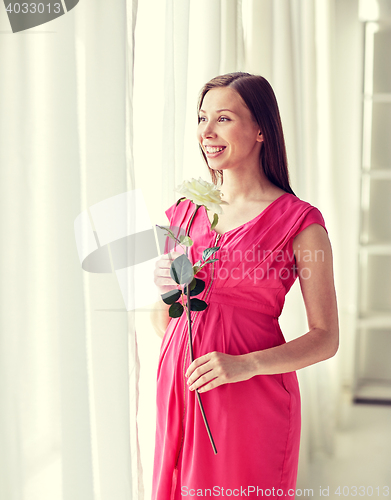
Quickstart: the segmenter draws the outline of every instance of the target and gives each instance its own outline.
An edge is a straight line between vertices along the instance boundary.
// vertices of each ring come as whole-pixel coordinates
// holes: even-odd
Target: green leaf
[[[193,268],[191,263],[187,256],[183,254],[176,258],[172,263],[170,269],[170,275],[173,280],[178,284],[188,284],[193,280],[194,276]]]
[[[190,284],[190,292],[195,288],[196,284],[196,278],[193,278],[192,282]],[[183,292],[186,297],[187,295],[187,285],[184,286],[184,290]],[[190,294],[192,295],[191,292]]]
[[[181,291],[181,290],[174,289],[161,295],[163,301],[167,304],[172,304],[177,301],[180,297],[182,292]]]
[[[195,298],[194,299],[190,299],[190,310],[193,311],[201,311],[206,309],[208,305],[205,301]]]
[[[176,206],[178,206],[180,202],[184,200],[185,199],[187,198],[185,197],[183,197],[177,200],[179,201],[176,202]]]
[[[214,259],[210,259],[205,262],[205,264],[211,263],[220,260],[216,258],[212,258]]]
[[[205,288],[205,281],[204,281],[200,279],[196,278],[196,281],[197,283],[194,289],[192,290],[191,295],[197,295],[201,293]]]
[[[187,246],[191,247],[189,246],[193,245],[193,242],[189,236],[182,235],[179,237],[180,243],[186,246]]]
[[[169,316],[172,318],[176,318],[181,316],[184,310],[184,307],[178,302],[174,302],[170,307],[168,313],[169,311]]]
[[[209,247],[211,248],[206,248],[203,252],[202,257],[204,261],[207,261],[210,256],[214,253],[220,249],[220,247]]]
[[[168,236],[175,240],[178,243],[180,243],[179,239],[177,238],[171,230],[163,226],[163,227],[157,224],[155,225],[161,229],[168,231],[169,234],[165,234],[165,236]]]
[[[203,280],[196,278],[192,281],[195,281],[196,282],[194,288],[190,287],[190,296],[194,296],[199,294],[204,290],[205,286],[205,282]],[[186,297],[187,295],[187,288],[185,285],[184,289],[184,293]]]
[[[217,224],[218,222],[218,214],[216,213],[215,212],[214,216],[211,226],[211,230],[213,230]]]
[[[200,270],[202,262],[200,259],[198,262],[196,262],[193,266],[193,270],[195,276],[196,274],[199,270]]]

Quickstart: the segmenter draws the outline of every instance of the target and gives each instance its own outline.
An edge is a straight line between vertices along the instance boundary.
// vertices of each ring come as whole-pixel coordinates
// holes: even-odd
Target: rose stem
[[[189,341],[189,345],[191,361],[192,363],[194,360],[192,341],[191,317],[190,306],[190,283],[188,283],[187,288],[187,315],[188,323]],[[207,431],[214,453],[217,454],[217,450],[210,430],[204,409],[202,404],[201,397],[197,388],[196,390],[197,398],[201,412]],[[201,205],[196,205],[196,209],[193,214],[186,232],[186,236],[189,236],[190,229],[195,215],[197,211]],[[188,246],[186,246],[186,256],[188,256]]]

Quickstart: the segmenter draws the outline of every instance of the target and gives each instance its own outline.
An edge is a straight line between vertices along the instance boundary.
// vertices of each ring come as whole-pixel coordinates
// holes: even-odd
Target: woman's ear
[[[257,137],[257,142],[263,142],[264,140],[263,136],[261,131],[259,131],[259,133]]]

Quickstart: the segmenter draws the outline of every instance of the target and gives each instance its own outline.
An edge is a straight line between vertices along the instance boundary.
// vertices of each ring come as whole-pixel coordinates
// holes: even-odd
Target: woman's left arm
[[[307,333],[293,340],[272,348],[235,356],[217,352],[209,353],[196,359],[190,366],[186,374],[189,378],[192,390],[204,386],[198,392],[204,392],[225,383],[230,383],[246,380],[257,375],[267,375],[291,372],[330,358],[336,354],[339,344],[339,333],[337,303],[333,275],[333,262],[331,245],[327,233],[320,224],[311,224],[295,237],[293,244],[300,284],[306,310],[309,329]]]
[[[333,275],[333,261],[331,245],[327,233],[320,224],[311,224],[306,228],[294,239],[293,244],[300,285],[306,310],[309,331],[300,337],[279,346],[262,351],[253,352],[248,355],[254,362],[254,368],[257,374],[268,374],[283,373],[297,370],[332,357],[336,354],[339,344],[339,333],[337,303]]]

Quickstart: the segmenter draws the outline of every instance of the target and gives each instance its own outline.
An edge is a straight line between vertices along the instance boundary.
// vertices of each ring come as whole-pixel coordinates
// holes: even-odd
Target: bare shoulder
[[[303,252],[304,250],[312,252],[323,251],[332,254],[331,244],[327,232],[320,224],[312,223],[297,235],[293,240],[293,250],[295,255],[296,261],[303,259]]]

